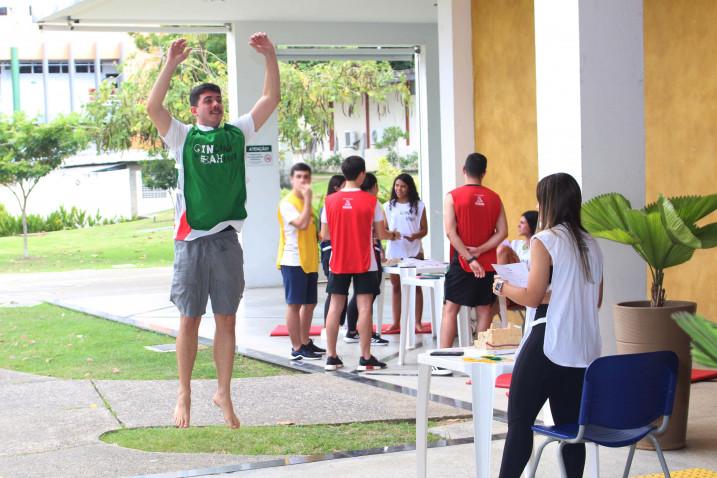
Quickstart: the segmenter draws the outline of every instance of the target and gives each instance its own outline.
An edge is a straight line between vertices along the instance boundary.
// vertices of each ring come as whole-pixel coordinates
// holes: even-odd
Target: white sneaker
[[[435,366],[432,366],[431,375],[434,376],[450,376],[454,373],[450,370]]]

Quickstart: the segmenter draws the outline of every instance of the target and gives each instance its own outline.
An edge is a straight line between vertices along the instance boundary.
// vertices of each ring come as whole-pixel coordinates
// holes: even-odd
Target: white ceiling
[[[32,3],[37,22],[65,22],[68,17],[86,23],[126,24],[135,22],[148,23],[158,22],[190,25],[200,23],[223,23],[237,21],[344,22],[393,23],[437,23],[437,0],[58,0],[46,0]]]

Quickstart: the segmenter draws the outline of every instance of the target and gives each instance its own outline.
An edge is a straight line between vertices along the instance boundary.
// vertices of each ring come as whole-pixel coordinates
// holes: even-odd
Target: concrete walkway
[[[0,449],[0,477],[89,477],[128,476],[260,461],[276,457],[220,455],[216,454],[149,453],[121,448],[101,442],[98,437],[108,431],[126,428],[171,425],[171,404],[175,401],[176,381],[161,381],[61,380],[8,371],[0,369],[0,427],[3,445]],[[239,379],[233,382],[236,411],[245,426],[256,425],[342,423],[415,418],[415,405],[412,397],[322,374]],[[210,401],[217,382],[211,380],[198,380],[193,383],[192,425],[222,425],[221,413]],[[466,417],[465,411],[443,405],[431,404],[430,413],[433,417]]]
[[[104,432],[121,426],[103,404],[103,397],[126,426],[169,425],[176,382],[66,381],[0,371],[0,478],[15,476],[123,476],[175,472],[165,476],[207,476],[218,473],[217,465],[237,465],[267,458],[217,455],[143,453],[101,443],[97,437]],[[177,330],[177,311],[168,299],[171,268],[157,268],[0,275],[0,307],[48,301],[96,315],[171,334]],[[415,411],[415,398],[324,373],[237,380],[235,398],[243,425],[285,422],[314,423],[412,417]],[[289,338],[267,336],[272,327],[283,322],[284,306],[282,289],[247,289],[238,314],[237,341],[239,351],[258,352],[288,365]],[[717,382],[697,384],[692,389],[688,449],[666,453],[668,462],[673,470],[698,466],[717,470],[717,418],[714,404]],[[350,458],[243,472],[237,476],[331,476],[415,476],[415,452],[405,452]],[[365,377],[409,390],[416,388],[415,354],[436,344],[427,336],[420,337],[418,349],[410,353],[405,367],[396,366],[398,336],[389,336],[390,346],[373,348],[374,355],[389,362],[386,372]],[[429,476],[473,476],[472,445],[460,445],[429,450]],[[221,423],[221,415],[210,403],[213,381],[198,381],[194,387],[193,424]],[[464,376],[433,379],[431,393],[466,404],[472,399]],[[620,476],[627,451],[602,449],[600,453],[602,476]],[[659,465],[651,452],[637,452],[633,475],[659,472]],[[358,346],[339,342],[339,353],[350,371],[358,361]],[[556,477],[554,453],[548,450],[538,477]],[[200,326],[200,334],[209,341],[214,334],[210,310]],[[435,405],[431,413],[442,416],[466,414],[464,410]],[[492,448],[495,477],[504,442],[496,439]],[[470,427],[447,429],[451,437],[470,436]],[[496,391],[495,408],[506,410],[505,391]],[[505,424],[494,422],[493,433],[505,432]],[[384,309],[385,320],[390,322],[390,299]],[[321,323],[321,304],[315,314],[315,324]],[[326,406],[326,389],[336,396]],[[290,385],[291,394],[277,393]],[[304,399],[299,407],[293,396]],[[324,296],[320,286],[320,305]]]

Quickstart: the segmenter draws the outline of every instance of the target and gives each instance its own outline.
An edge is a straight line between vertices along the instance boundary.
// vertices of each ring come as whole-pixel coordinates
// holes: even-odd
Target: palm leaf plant
[[[637,253],[648,265],[652,276],[651,299],[651,307],[663,307],[665,302],[664,269],[688,262],[696,249],[704,249],[717,246],[717,222],[701,226],[696,223],[717,209],[717,194],[705,196],[689,196],[669,198],[660,195],[657,201],[640,209],[633,209],[629,201],[618,192],[598,196],[585,203],[582,208],[582,223],[586,230],[594,236],[621,243],[631,245]]]
[[[699,315],[685,312],[679,312],[672,315],[672,317],[677,323],[690,337],[692,341],[692,356],[695,361],[705,366],[712,368],[717,368],[717,323],[712,322]]]

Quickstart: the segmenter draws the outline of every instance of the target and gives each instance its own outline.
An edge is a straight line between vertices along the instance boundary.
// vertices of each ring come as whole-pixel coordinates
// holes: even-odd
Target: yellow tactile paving
[[[671,471],[670,474],[672,478],[717,478],[717,472],[701,468],[693,468],[677,471]],[[642,475],[633,478],[664,478],[664,473],[654,473],[656,474]]]

